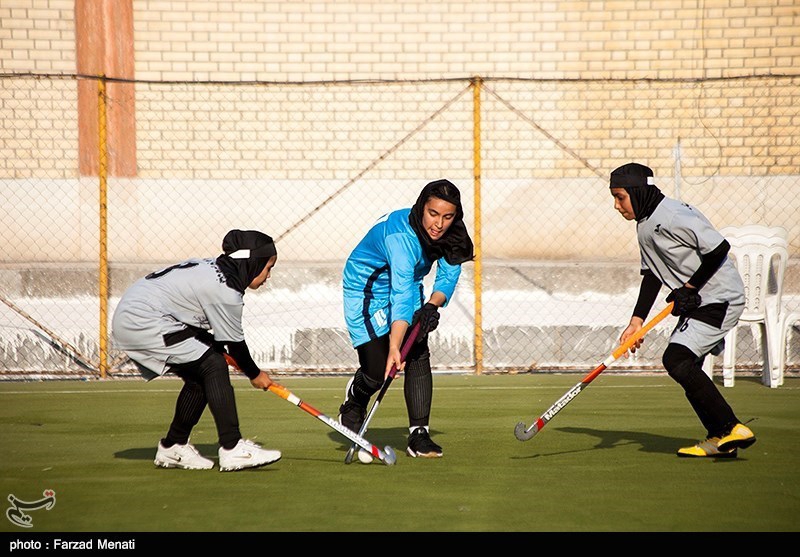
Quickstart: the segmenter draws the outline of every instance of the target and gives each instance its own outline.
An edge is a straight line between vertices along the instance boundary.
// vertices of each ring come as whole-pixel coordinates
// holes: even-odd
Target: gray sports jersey
[[[701,263],[700,255],[709,253],[725,239],[698,209],[671,198],[664,198],[658,205],[650,217],[637,223],[637,232],[640,249],[642,270],[651,270],[669,290],[682,287],[697,270]],[[700,290],[703,306],[710,303],[727,302],[734,304],[744,304],[745,300],[743,281],[731,259],[726,257],[725,262]]]
[[[185,329],[186,325],[213,331],[214,339],[221,341],[239,342],[244,340],[242,321],[244,303],[242,294],[226,285],[224,276],[213,259],[191,259],[153,273],[135,282],[123,295],[115,311],[112,322],[112,336],[116,347],[126,352],[138,365],[158,375],[163,375],[168,364],[187,363],[199,359],[210,347],[194,338],[190,338],[170,346],[165,346],[164,335]],[[146,372],[145,377],[152,378]]]

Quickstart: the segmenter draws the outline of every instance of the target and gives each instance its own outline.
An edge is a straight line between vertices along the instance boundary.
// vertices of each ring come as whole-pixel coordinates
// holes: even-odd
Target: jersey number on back
[[[175,269],[183,269],[190,268],[195,266],[199,263],[193,262],[186,262],[177,264],[155,272],[148,274],[145,278],[149,280],[158,278],[166,274]]]

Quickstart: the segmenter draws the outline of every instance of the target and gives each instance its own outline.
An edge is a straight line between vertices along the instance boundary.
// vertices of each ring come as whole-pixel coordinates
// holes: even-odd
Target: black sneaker
[[[418,427],[409,435],[407,453],[410,457],[437,458],[442,457],[443,452],[441,446],[433,442],[428,431],[423,427]]]
[[[356,402],[348,399],[339,407],[339,422],[344,426],[358,434],[366,418],[366,408],[357,404]]]

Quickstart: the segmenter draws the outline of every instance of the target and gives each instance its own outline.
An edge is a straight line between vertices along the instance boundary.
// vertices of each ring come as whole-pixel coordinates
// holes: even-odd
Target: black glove
[[[682,286],[682,287],[672,290],[665,300],[668,302],[675,302],[671,314],[674,316],[679,316],[686,315],[701,306],[702,299],[697,289]]]
[[[420,326],[419,332],[417,337],[417,341],[424,339],[428,334],[436,329],[438,325],[440,317],[439,311],[439,307],[431,303],[427,303],[413,314],[412,325],[419,322]]]

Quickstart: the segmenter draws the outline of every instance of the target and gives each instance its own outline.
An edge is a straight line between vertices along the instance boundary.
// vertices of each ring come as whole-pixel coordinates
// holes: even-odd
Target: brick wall
[[[694,78],[736,76],[760,73],[795,73],[800,65],[800,17],[794,0],[627,1],[570,1],[450,0],[393,2],[377,1],[163,1],[134,1],[138,78],[160,80],[241,80],[306,81],[313,80],[446,78],[474,75],[536,78]]]
[[[618,78],[710,78],[770,73],[796,73],[800,65],[800,11],[795,0],[617,1],[576,1],[446,0],[389,2],[381,1],[313,1],[133,0],[137,78],[151,80],[236,80],[311,81],[322,80],[447,78],[477,75],[500,77],[591,79]],[[3,72],[74,72],[74,0],[4,0],[0,8],[0,64]]]

